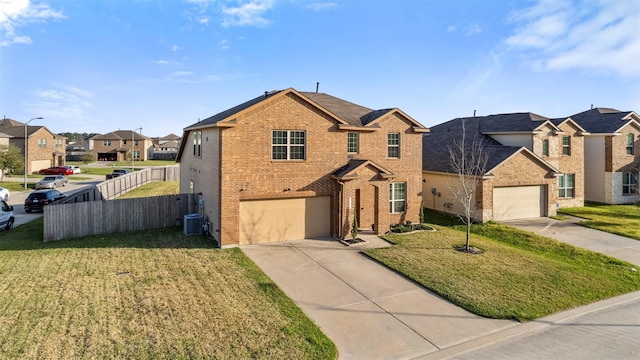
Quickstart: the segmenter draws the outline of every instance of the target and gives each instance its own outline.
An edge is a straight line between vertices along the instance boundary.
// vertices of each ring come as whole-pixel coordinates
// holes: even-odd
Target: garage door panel
[[[493,220],[504,220],[526,218],[531,218],[545,216],[546,198],[545,193],[545,186],[523,186],[519,187],[498,187],[494,188],[493,197]]]
[[[315,197],[311,198],[284,199],[251,201],[240,202],[240,244],[251,244],[267,242],[274,242],[326,236],[330,236],[330,197]]]

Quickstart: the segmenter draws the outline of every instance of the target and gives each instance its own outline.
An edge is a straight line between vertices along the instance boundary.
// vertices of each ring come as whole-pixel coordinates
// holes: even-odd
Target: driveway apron
[[[433,294],[422,287],[361,254],[362,249],[389,245],[377,236],[363,236],[366,244],[348,247],[334,240],[303,240],[277,243],[242,246],[242,250],[310,317],[337,346],[340,359],[410,359],[434,352],[514,326],[519,323],[513,321],[486,319],[470,313]]]
[[[577,224],[582,219],[571,217],[569,221],[563,221],[550,218],[539,218],[503,221],[503,224],[523,230],[528,231],[579,247],[611,256],[631,263],[640,266],[640,241],[633,239],[585,227]]]

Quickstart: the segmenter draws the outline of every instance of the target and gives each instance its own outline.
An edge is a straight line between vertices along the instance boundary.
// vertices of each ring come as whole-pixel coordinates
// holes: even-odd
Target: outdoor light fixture
[[[32,121],[37,119],[40,120],[44,118],[42,117],[35,117],[26,122],[24,126],[24,154],[25,158],[24,163],[24,189],[27,189],[27,182],[28,162],[27,164],[28,158],[28,145],[27,128],[28,124]]]

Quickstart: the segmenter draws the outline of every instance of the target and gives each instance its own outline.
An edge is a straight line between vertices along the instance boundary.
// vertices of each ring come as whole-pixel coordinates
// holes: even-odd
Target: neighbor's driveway
[[[360,253],[363,248],[389,246],[386,242],[376,236],[365,236],[367,244],[347,247],[334,240],[304,240],[281,243],[242,246],[242,250],[292,299],[302,308],[337,346],[340,359],[391,359],[414,358],[494,333],[518,325],[515,321],[486,319],[470,313],[448,302],[365,256]]]
[[[628,262],[640,266],[640,241],[617,235],[584,227],[576,224],[580,219],[572,217],[567,221],[562,221],[549,218],[538,218],[517,220],[501,221],[503,224],[523,230],[528,231],[579,247],[608,255]]]

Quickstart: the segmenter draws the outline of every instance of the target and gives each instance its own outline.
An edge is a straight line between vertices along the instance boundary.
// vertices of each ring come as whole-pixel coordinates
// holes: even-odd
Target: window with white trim
[[[388,133],[388,158],[400,158],[400,133]]]
[[[305,160],[306,154],[306,135],[305,131],[297,130],[272,130],[272,160]]]
[[[628,133],[626,139],[626,154],[631,155],[635,154],[634,153],[634,134],[632,133]]]
[[[201,142],[202,136],[202,131],[196,131],[194,132],[193,143],[193,153],[194,157],[201,157],[202,151],[201,153],[202,140]]]
[[[632,172],[623,172],[623,179],[622,183],[623,195],[633,195],[638,194],[637,183],[637,174]]]
[[[45,139],[38,139],[38,148],[46,148],[47,146],[47,140]]]
[[[390,184],[390,213],[404,213],[406,210],[406,182],[395,182]]]
[[[347,144],[347,153],[351,154],[355,154],[359,153],[359,133],[355,132],[350,132],[346,135],[348,135]]]
[[[571,154],[571,137],[569,136],[563,136],[562,141],[562,152],[564,156],[570,156]]]
[[[103,140],[103,146],[111,146],[111,140]]]
[[[574,198],[574,186],[575,174],[563,174],[558,177],[558,182],[559,198]]]

